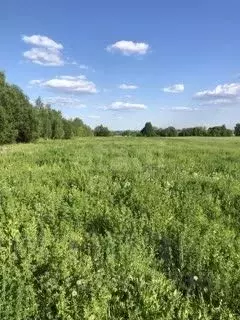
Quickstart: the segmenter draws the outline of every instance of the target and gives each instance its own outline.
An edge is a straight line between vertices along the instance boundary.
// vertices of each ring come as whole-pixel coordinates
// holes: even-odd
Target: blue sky
[[[49,1],[9,0],[1,3],[0,22],[0,37],[1,41],[0,60],[0,68],[6,72],[8,81],[17,84],[26,92],[30,99],[34,100],[40,95],[42,99],[61,111],[67,117],[80,117],[87,123],[93,127],[101,123],[113,129],[140,129],[147,120],[160,127],[173,125],[179,128],[198,125],[215,125],[224,123],[231,128],[240,120],[240,39],[239,35],[240,25],[240,0],[208,0],[194,1],[190,0],[148,1],[125,0],[119,1],[102,0],[104,1],[53,0]]]

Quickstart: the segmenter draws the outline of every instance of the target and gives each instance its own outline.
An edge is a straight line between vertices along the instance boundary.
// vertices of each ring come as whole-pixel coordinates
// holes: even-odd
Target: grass
[[[240,234],[240,138],[148,138],[86,138],[67,141],[44,141],[34,144],[2,146],[0,152],[0,320],[81,319],[99,320],[106,319],[168,319],[240,319],[240,313]]]

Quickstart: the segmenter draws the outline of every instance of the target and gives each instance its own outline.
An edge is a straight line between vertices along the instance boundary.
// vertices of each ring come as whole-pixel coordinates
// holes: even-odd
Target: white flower
[[[78,291],[74,290],[73,289],[72,294],[73,297],[77,296],[77,292]]]
[[[193,277],[194,281],[198,281],[198,276],[194,275],[196,276]]]

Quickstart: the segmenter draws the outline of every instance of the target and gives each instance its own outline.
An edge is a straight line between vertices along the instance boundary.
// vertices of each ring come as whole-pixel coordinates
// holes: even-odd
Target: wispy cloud
[[[88,115],[88,118],[93,119],[100,119],[100,116],[98,115]]]
[[[162,90],[167,93],[180,93],[184,92],[184,84],[175,84],[173,85],[172,85],[168,87],[163,88]]]
[[[143,110],[147,109],[147,106],[144,104],[132,103],[117,101],[107,106],[102,107],[101,109],[106,110],[118,111],[137,110]]]
[[[138,88],[138,86],[137,85],[129,84],[122,84],[118,86],[120,87],[118,88],[125,90],[134,90]]]
[[[42,87],[48,88],[54,90],[65,93],[80,94],[85,94],[87,93],[92,94],[97,92],[96,86],[92,81],[88,81],[86,77],[82,75],[78,76],[71,76],[65,75],[63,76],[59,76],[59,77],[48,80],[37,80],[39,81],[34,80],[35,84],[39,85]]]
[[[201,109],[198,107],[194,107],[178,106],[168,107],[170,106],[166,107],[162,107],[158,110],[164,111],[168,111],[181,112],[196,111],[198,111]]]
[[[127,56],[134,55],[144,55],[148,52],[150,48],[149,44],[142,42],[138,42],[122,40],[115,43],[108,46],[107,46],[106,50],[110,52],[119,52]]]
[[[89,69],[89,66],[82,64],[80,64],[79,67],[80,69],[87,70]]]
[[[37,80],[33,80],[29,81],[29,85],[36,85],[41,84],[43,80],[41,79],[42,80],[39,79],[35,79]]]
[[[84,104],[78,99],[74,97],[67,97],[59,96],[55,96],[53,97],[47,97],[43,98],[43,102],[47,104],[49,104],[55,107],[61,107],[73,109],[79,109],[86,108],[86,105]]]

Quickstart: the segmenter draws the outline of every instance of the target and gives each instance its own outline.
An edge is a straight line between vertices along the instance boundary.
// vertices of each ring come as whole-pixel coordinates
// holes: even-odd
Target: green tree
[[[110,130],[106,127],[105,127],[102,125],[98,126],[94,129],[94,135],[97,136],[110,136],[111,134]]]
[[[10,142],[27,142],[31,141],[35,139],[37,135],[37,126],[36,115],[27,97],[20,88],[14,85],[10,85],[6,82],[4,74],[0,72],[0,105],[2,109],[1,112],[1,126],[4,127],[1,131],[1,141]]]
[[[64,139],[71,139],[73,135],[73,127],[71,121],[64,119],[63,120],[63,125],[64,135]]]
[[[152,122],[147,122],[142,130],[141,129],[141,133],[143,136],[152,137],[150,136],[155,136],[156,134],[154,129],[151,123]]]
[[[240,136],[240,123],[238,123],[235,125],[234,132],[235,136]]]
[[[51,111],[51,115],[52,133],[52,139],[60,139],[64,137],[63,119],[60,111],[52,110]]]

